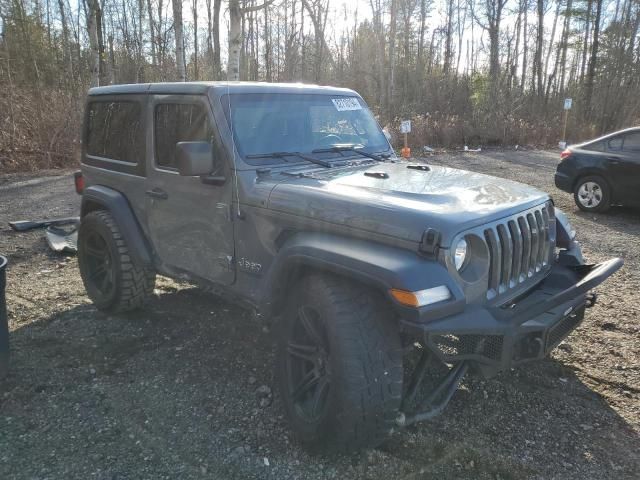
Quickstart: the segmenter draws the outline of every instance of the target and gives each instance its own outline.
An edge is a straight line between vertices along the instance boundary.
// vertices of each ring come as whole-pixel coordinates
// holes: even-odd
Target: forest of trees
[[[640,122],[640,0],[351,0],[83,0],[0,0],[0,171],[56,167],[76,163],[84,98],[88,87],[118,83],[203,80],[291,81],[348,86],[362,94],[383,124],[394,130],[400,118],[413,118],[414,127],[410,140],[413,146],[508,145],[552,145],[560,141],[563,98],[573,98],[567,139],[574,141]]]

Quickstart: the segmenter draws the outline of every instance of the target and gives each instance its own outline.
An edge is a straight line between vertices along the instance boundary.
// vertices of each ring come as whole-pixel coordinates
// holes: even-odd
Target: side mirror
[[[202,141],[196,141],[192,142],[178,142],[176,145],[176,158],[178,171],[181,176],[197,176],[210,175],[213,169],[213,149],[210,143]]]

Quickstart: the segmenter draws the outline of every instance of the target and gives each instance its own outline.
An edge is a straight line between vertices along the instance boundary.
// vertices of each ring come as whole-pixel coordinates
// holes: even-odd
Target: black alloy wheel
[[[293,328],[293,332],[287,346],[287,367],[289,388],[296,413],[302,418],[309,422],[317,422],[326,411],[328,395],[331,385],[331,376],[330,347],[328,342],[326,330],[317,311],[309,305],[304,305],[299,307]]]
[[[115,281],[114,260],[106,240],[102,236],[98,231],[94,230],[82,237],[82,246],[79,248],[83,256],[83,260],[89,273],[85,280],[87,290],[91,290],[95,295],[104,299],[108,299],[113,295],[115,288]]]

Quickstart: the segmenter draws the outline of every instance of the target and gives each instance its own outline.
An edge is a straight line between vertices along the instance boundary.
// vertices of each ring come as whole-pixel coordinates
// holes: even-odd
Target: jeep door
[[[640,131],[617,136],[610,139],[607,144],[607,165],[613,182],[612,186],[614,198],[618,201],[629,204],[640,204]]]
[[[147,183],[145,191],[147,198],[147,225],[155,251],[160,258],[161,264],[196,277],[223,284],[232,283],[235,277],[232,263],[234,252],[232,221],[230,211],[232,196],[231,182],[219,184],[205,183],[201,177],[180,176],[176,167],[176,143],[186,141],[208,141],[213,145],[214,167],[212,174],[224,178],[225,167],[213,118],[207,96],[196,95],[150,95],[147,114],[147,123],[150,127],[147,133],[148,154]]]

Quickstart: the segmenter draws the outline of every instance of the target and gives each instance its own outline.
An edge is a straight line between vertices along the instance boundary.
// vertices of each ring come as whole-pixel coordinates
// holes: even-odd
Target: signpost
[[[408,145],[407,134],[411,132],[411,120],[405,120],[401,122],[400,128],[400,132],[404,135],[404,147],[401,151],[402,156],[405,158],[409,158],[411,154]]]
[[[569,111],[572,107],[572,98],[566,98],[564,101],[564,119],[562,139],[559,146],[563,149],[566,148],[566,132],[568,119],[568,115]]]

